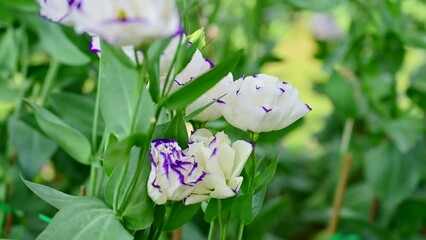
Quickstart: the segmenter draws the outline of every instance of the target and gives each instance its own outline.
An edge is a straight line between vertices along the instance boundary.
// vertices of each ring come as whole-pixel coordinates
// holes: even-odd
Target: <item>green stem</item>
[[[181,35],[179,39],[179,43],[174,56],[171,64],[168,70],[168,72],[166,76],[165,83],[164,83],[161,95],[161,97],[163,97],[169,93],[173,85],[173,79],[169,84],[171,74],[177,60],[178,55],[180,51],[181,46],[182,46],[181,42],[182,42],[183,35]],[[175,76],[178,73],[174,73]]]
[[[48,71],[44,80],[40,95],[40,103],[43,104],[46,98],[50,91],[56,75],[59,69],[60,63],[53,59],[50,64],[48,70]]]
[[[100,106],[100,93],[101,83],[101,79],[100,75],[98,76],[97,89],[95,103],[95,108],[93,117],[92,134],[92,148],[93,154],[95,154],[97,147],[97,131],[99,118]]]
[[[88,195],[93,197],[96,191],[96,187],[97,171],[94,161],[93,163],[92,161],[90,171],[90,175],[89,186],[90,186],[88,190]]]
[[[208,240],[213,240],[214,236],[215,223],[215,219],[213,219],[210,223],[209,231],[208,236]]]
[[[121,174],[118,182],[116,191],[114,192],[113,203],[113,211],[116,216],[120,209],[119,206],[119,198],[122,186],[126,177],[129,165],[129,163],[126,163],[124,167],[123,171]]]
[[[165,215],[161,222],[159,227],[156,231],[156,235],[155,233],[153,240],[155,240],[159,239],[164,228],[164,227],[168,220],[170,216],[172,208],[173,207],[167,204],[165,207],[166,207]]]
[[[238,235],[237,239],[240,240],[242,240],[242,238],[244,230],[245,225],[242,223],[240,223],[238,234]]]
[[[222,214],[222,210],[221,201],[219,198],[217,201],[217,211],[219,224],[220,234],[220,239],[222,240],[226,239],[226,234],[225,229],[223,223]]]
[[[134,189],[136,185],[136,183],[139,177],[145,158],[149,149],[150,144],[148,143],[142,148],[139,156],[139,160],[137,164],[135,173],[132,177],[131,183],[129,184],[125,190],[123,198],[123,203],[121,208],[119,209],[123,209],[127,206],[129,197],[131,193]],[[148,132],[148,139],[151,140],[153,134],[156,126],[156,122],[161,112],[161,106],[159,106],[156,111],[154,119],[155,119],[151,124],[149,129]]]
[[[254,146],[252,151],[251,158],[250,156],[252,166],[251,169],[250,178],[249,187],[249,191],[251,194],[254,190],[254,182],[256,174],[256,159],[255,146]]]
[[[130,162],[129,160],[125,165],[124,169],[120,176],[119,183],[116,190],[114,194],[114,201],[113,210],[115,209],[114,213],[121,213],[121,210],[125,208],[128,199],[130,195],[134,188],[132,186],[137,180],[139,176],[140,171],[136,170],[135,174],[132,177],[130,184],[126,186],[122,200],[123,203],[120,206],[119,201],[119,196],[121,193],[122,186],[127,174]],[[137,84],[137,91],[138,95],[137,97],[137,101],[133,110],[133,115],[131,125],[131,132],[132,134],[135,130],[137,117],[140,104],[142,97],[143,88],[145,87],[145,80],[144,80],[147,67],[147,60],[148,58],[145,50],[144,52],[144,58],[145,62],[141,64],[137,63],[140,70],[139,77]],[[141,150],[138,163],[138,169],[141,162],[142,162],[142,157],[145,151]],[[137,60],[137,54],[135,49],[135,56]]]
[[[347,152],[348,150],[354,124],[354,120],[352,119],[347,119],[345,122],[343,133],[340,146],[340,154],[343,154]]]

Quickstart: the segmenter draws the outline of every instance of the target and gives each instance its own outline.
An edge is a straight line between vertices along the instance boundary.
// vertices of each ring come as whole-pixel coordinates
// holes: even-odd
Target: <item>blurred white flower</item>
[[[37,2],[40,6],[40,15],[50,20],[55,22],[59,22],[65,24],[70,24],[73,22],[72,11],[72,6],[78,7],[80,3],[80,0],[37,0]]]
[[[151,165],[151,169],[147,185],[148,190],[148,194],[155,203],[160,204],[165,204],[167,200],[176,201],[182,200],[192,193],[195,188],[196,183],[200,182],[205,177],[205,172],[198,165],[193,156],[186,155],[181,149],[175,140],[161,139],[152,141],[150,151]]]
[[[88,32],[99,36],[110,43],[123,46],[130,45],[137,46],[145,42],[148,42],[158,38],[171,36],[180,30],[180,20],[179,15],[173,0],[81,0],[80,8],[75,13],[75,27],[78,32]]]
[[[207,172],[202,181],[198,182],[194,190],[189,197],[185,198],[184,203],[187,205],[205,201],[211,198],[223,199],[235,196],[240,189],[243,179],[240,175],[245,164],[254,146],[250,143],[245,141],[239,140],[235,142],[231,145],[231,142],[227,135],[222,132],[213,135],[208,129],[200,129],[192,134],[187,152],[195,156],[196,161]]]
[[[326,14],[322,14],[318,13],[314,17],[311,24],[311,27],[314,38],[321,41],[333,41],[337,40],[341,38],[343,34],[341,30],[332,16]]]
[[[223,116],[217,107],[218,103],[215,100],[216,100],[228,93],[229,88],[233,81],[233,77],[232,73],[230,73],[220,81],[215,86],[205,93],[192,103],[186,107],[186,113],[187,117],[189,115],[198,109],[208,104],[213,101],[215,101],[214,103],[205,109],[199,114],[192,119],[194,120],[204,122],[211,121]]]
[[[249,130],[256,133],[273,131],[283,129],[308,113],[312,109],[307,105],[302,103],[299,98],[299,91],[291,85],[285,82],[281,82],[278,78],[264,74],[260,74],[254,76],[242,77],[237,80],[230,86],[229,93],[220,100],[217,101],[219,109],[226,120],[233,126],[245,131]]]

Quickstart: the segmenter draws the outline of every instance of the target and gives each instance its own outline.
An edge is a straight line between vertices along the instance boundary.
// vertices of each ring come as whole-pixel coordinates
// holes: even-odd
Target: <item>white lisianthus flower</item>
[[[195,185],[205,177],[205,173],[195,160],[194,156],[186,155],[181,149],[175,140],[159,139],[152,141],[150,151],[151,165],[151,169],[147,185],[148,190],[148,194],[153,201],[157,204],[165,204],[167,200],[176,201],[182,200],[192,193],[195,189]]]
[[[104,39],[109,43],[122,46],[131,45],[137,46],[145,42],[149,42],[158,38],[171,36],[181,31],[180,24],[180,19],[174,0],[80,0],[78,6],[73,5],[73,18],[76,31],[81,33],[85,32],[96,35]]]
[[[205,201],[211,198],[223,199],[235,196],[240,189],[243,179],[240,175],[245,164],[254,146],[250,143],[245,141],[239,140],[235,142],[231,145],[231,142],[227,135],[222,132],[213,135],[208,129],[200,129],[192,134],[187,152],[194,155],[197,162],[203,167],[206,174],[202,181],[198,182],[194,190],[189,197],[185,198],[184,203],[187,205]],[[206,153],[210,154],[208,158],[205,157]]]
[[[70,24],[73,22],[72,11],[72,7],[74,6],[78,8],[79,4],[80,4],[80,0],[37,0],[37,2],[40,6],[40,15],[52,21],[61,23],[66,24]]]
[[[233,82],[233,77],[232,73],[230,73],[220,81],[212,88],[208,91],[202,95],[196,100],[194,102],[187,106],[186,111],[186,115],[189,115],[198,109],[208,104],[213,101],[218,99],[228,93],[229,88]],[[211,121],[223,116],[217,107],[218,103],[214,101],[214,103],[205,109],[199,114],[192,119],[194,120],[204,122]]]
[[[298,90],[291,85],[285,82],[281,82],[278,78],[264,74],[261,74],[253,76],[243,77],[235,81],[230,88],[228,94],[220,100],[217,101],[219,109],[226,120],[233,126],[245,131],[251,131],[256,133],[273,131],[282,129],[288,126],[312,110],[308,105],[301,102]]]

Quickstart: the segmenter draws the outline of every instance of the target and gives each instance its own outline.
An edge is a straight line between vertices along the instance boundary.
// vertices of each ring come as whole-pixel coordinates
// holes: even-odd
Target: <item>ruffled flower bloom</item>
[[[195,185],[205,177],[205,173],[195,160],[194,156],[186,155],[181,149],[175,140],[160,139],[152,141],[150,151],[151,165],[151,169],[147,185],[148,190],[148,194],[155,203],[160,204],[165,204],[167,200],[176,201],[182,200],[194,191]]]
[[[217,101],[219,109],[226,120],[235,127],[245,131],[249,130],[256,133],[273,131],[282,129],[288,126],[312,110],[308,105],[301,102],[298,90],[291,85],[285,82],[281,82],[278,78],[264,74],[261,74],[253,76],[243,77],[235,81],[230,88],[229,93],[220,100]]]
[[[211,198],[223,199],[235,196],[240,189],[243,179],[240,175],[245,164],[254,146],[250,143],[245,141],[239,140],[235,142],[231,145],[231,142],[227,135],[222,132],[213,135],[208,129],[199,129],[191,135],[188,152],[194,155],[196,160],[204,170],[206,174],[203,180],[197,183],[195,189],[189,197],[185,198],[184,203],[187,205],[205,201]]]
[[[50,20],[55,22],[59,22],[65,24],[70,24],[73,22],[72,11],[72,7],[74,6],[78,8],[80,1],[81,0],[37,0],[37,1],[41,8],[40,9],[40,15]]]

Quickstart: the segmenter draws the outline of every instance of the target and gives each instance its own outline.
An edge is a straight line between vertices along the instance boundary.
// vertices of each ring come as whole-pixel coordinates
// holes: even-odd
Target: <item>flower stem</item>
[[[43,104],[52,87],[55,77],[56,76],[60,65],[57,61],[53,59],[50,64],[48,70],[48,71],[44,80],[40,95],[40,103]]]
[[[333,202],[333,206],[332,215],[329,220],[327,231],[330,234],[334,234],[337,228],[339,220],[340,212],[342,204],[343,198],[345,192],[347,180],[350,172],[352,157],[352,155],[348,153],[348,150],[354,124],[354,119],[347,119],[344,128],[342,136],[341,143],[339,151],[340,155],[343,159],[343,163],[339,161],[337,171],[336,177],[339,176]]]
[[[164,228],[170,216],[172,208],[172,206],[168,204],[166,204],[165,208],[165,213],[164,217],[161,222],[158,229],[157,229],[155,234],[153,240],[155,240],[159,239]]]
[[[242,223],[240,223],[238,234],[238,235],[237,239],[240,240],[242,240],[242,238],[244,230],[245,225]]]
[[[100,102],[100,94],[101,82],[101,78],[99,74],[98,78],[95,103],[95,108],[93,117],[92,134],[92,150],[94,154],[95,154],[97,147],[97,131],[99,118]]]
[[[215,224],[215,219],[213,219],[210,223],[209,231],[208,236],[208,240],[213,240],[214,236]]]
[[[221,240],[225,240],[226,238],[226,231],[225,227],[223,223],[222,214],[222,206],[221,201],[219,198],[217,201],[217,211],[219,224],[220,234],[220,238]]]

